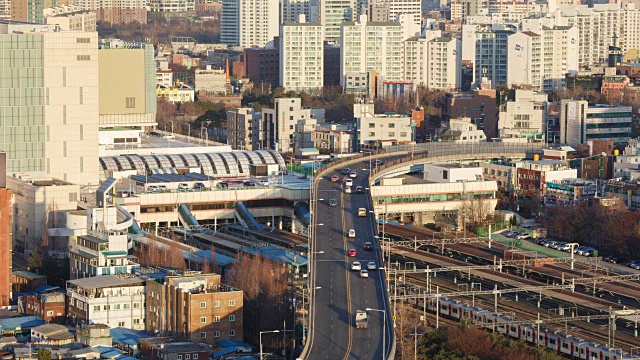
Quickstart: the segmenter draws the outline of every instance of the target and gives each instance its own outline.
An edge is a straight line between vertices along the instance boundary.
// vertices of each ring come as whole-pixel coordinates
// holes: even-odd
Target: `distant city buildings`
[[[408,144],[415,141],[414,133],[415,129],[415,124],[410,117],[398,114],[376,114],[374,111],[374,104],[370,103],[364,104],[354,104],[354,116],[357,126],[357,142],[359,149],[375,149],[382,148],[393,145]]]
[[[280,44],[279,53],[280,59],[279,64],[280,68],[279,75],[280,78],[279,85],[287,90],[300,91],[317,91],[323,88],[324,75],[323,66],[324,58],[323,31],[322,26],[318,23],[306,23],[304,15],[300,15],[299,22],[293,23],[285,23],[280,26]]]
[[[324,40],[330,42],[337,43],[341,42],[341,25],[346,22],[354,22],[359,14],[357,10],[358,6],[356,0],[310,0],[310,22],[315,23],[320,23],[323,28]]]
[[[278,31],[280,11],[280,7],[277,0],[225,0],[222,4],[221,29],[221,42],[233,46],[239,46],[244,48],[255,47],[263,47],[278,35]]]

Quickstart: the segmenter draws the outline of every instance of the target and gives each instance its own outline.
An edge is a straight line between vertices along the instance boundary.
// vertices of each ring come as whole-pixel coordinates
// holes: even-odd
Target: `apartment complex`
[[[393,145],[402,144],[408,144],[415,141],[414,134],[415,128],[415,124],[410,117],[396,114],[376,114],[374,110],[374,104],[369,103],[365,104],[354,104],[354,116],[357,126],[357,143],[361,149],[370,148],[381,148]]]
[[[387,10],[383,12],[389,18],[383,21],[397,21],[398,16],[406,14],[410,15],[414,23],[421,24],[422,12],[422,5],[420,0],[373,0],[368,3],[368,9],[373,13],[371,10],[377,8]],[[376,21],[375,16],[373,18],[369,17],[371,21]]]
[[[112,328],[121,327],[137,330],[145,329],[146,310],[145,281],[137,276],[129,274],[116,276],[111,275],[72,280],[67,282],[67,296],[68,300],[67,311],[67,316],[70,323],[74,324],[89,323],[96,323],[105,324]]]
[[[528,85],[535,89],[547,91],[556,91],[565,87],[565,76],[572,71],[578,71],[579,58],[578,47],[578,27],[558,26],[551,28],[543,26],[541,31],[537,33],[530,31],[519,32],[508,37],[507,85]]]
[[[156,75],[154,59],[154,48],[152,44],[126,42],[121,46],[117,48],[104,43],[98,52],[99,60],[99,128],[107,128],[127,126],[140,129],[156,125]]]
[[[0,67],[6,70],[0,74],[0,89],[7,94],[6,101],[0,104],[0,110],[6,119],[12,118],[13,129],[0,139],[0,150],[7,151],[7,173],[38,173],[42,175],[80,184],[98,184],[98,144],[97,140],[98,118],[98,48],[96,32],[55,31],[55,25],[1,22],[0,39],[4,45],[5,54],[0,61]],[[30,67],[32,81],[23,81],[22,72]],[[22,56],[25,51],[29,53],[28,57]]]
[[[409,81],[416,85],[423,85],[431,89],[441,89],[445,90],[461,88],[461,59],[462,45],[460,40],[447,37],[436,36],[432,38],[427,37],[423,38],[413,37],[404,41],[404,80]],[[439,30],[434,33],[440,33]]]
[[[12,296],[12,286],[11,282],[12,264],[12,240],[13,224],[13,195],[12,191],[7,189],[6,172],[6,153],[0,151],[0,306],[8,306]]]
[[[310,19],[310,4],[309,0],[282,0],[281,17],[281,23],[293,22],[297,22],[299,18],[299,15],[304,15],[306,19]]]
[[[507,101],[501,108],[499,115],[499,135],[503,142],[544,142],[545,138],[547,121],[547,93],[537,93],[531,90],[517,89],[515,92],[515,99],[512,101]]]
[[[285,23],[280,26],[280,50],[279,54],[280,60],[279,82],[280,86],[288,90],[299,91],[309,91],[322,89],[324,78],[323,64],[324,60],[323,29],[319,23],[305,23],[305,15],[300,15],[298,23]]]
[[[255,112],[253,108],[240,108],[232,111],[227,111],[227,143],[235,150],[254,150],[253,136],[253,132],[258,131],[261,117],[261,112]]]
[[[589,106],[586,100],[562,100],[560,108],[560,134],[561,142],[572,145],[585,144],[591,140],[612,140],[617,143],[620,142],[627,142],[630,138],[631,134],[632,116],[632,108],[628,106],[621,106],[603,105]]]
[[[238,46],[246,48],[251,47],[263,47],[278,35],[280,8],[278,0],[224,0],[222,6],[221,25],[221,42],[233,46]]]
[[[342,23],[340,38],[341,60],[341,86],[345,85],[347,75],[362,74],[374,70],[386,81],[403,81],[403,57],[402,28],[400,24],[395,22],[368,22],[366,16],[360,16],[359,22],[346,22]]]
[[[58,25],[62,31],[81,31],[90,32],[96,30],[96,13],[81,10],[78,5],[68,6],[64,5],[52,8],[48,8],[43,11],[44,19],[45,24]]]
[[[320,23],[324,29],[324,41],[339,43],[341,36],[341,25],[346,22],[355,22],[358,14],[357,9],[357,0],[310,0],[310,21],[314,23]]]
[[[463,55],[462,60],[470,59],[473,63],[473,82],[478,82],[483,78],[487,78],[495,86],[507,85],[508,42],[508,37],[515,32],[514,30],[497,27],[473,25],[462,25],[462,41]]]
[[[78,6],[83,10],[91,11],[96,13],[98,21],[108,22],[114,24],[128,23],[136,21],[142,24],[147,24],[147,0],[75,0],[74,5]]]
[[[174,13],[180,13],[185,15],[190,14],[195,14],[195,0],[147,0],[147,4],[149,8],[150,13],[160,14],[166,17],[172,17]]]
[[[61,5],[65,5],[70,2],[67,0],[9,0],[10,12],[10,19],[14,21],[30,22],[35,23],[44,23],[44,16],[43,12],[47,8],[55,7]]]
[[[243,291],[221,284],[220,275],[216,274],[184,273],[185,274],[170,275],[158,280],[151,279],[147,281],[147,318],[146,331],[162,335],[183,336],[197,343],[206,343],[212,345],[223,339],[229,339],[242,341],[243,335]]]

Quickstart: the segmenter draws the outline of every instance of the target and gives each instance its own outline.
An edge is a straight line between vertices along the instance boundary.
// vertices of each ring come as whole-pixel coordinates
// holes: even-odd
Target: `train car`
[[[462,313],[462,308],[465,304],[462,302],[457,300],[453,300],[450,304],[450,316],[453,318],[458,320],[461,319]]]
[[[435,297],[429,299],[428,307],[428,311],[429,310],[435,313],[437,309],[437,307],[439,303],[439,298]]]
[[[479,311],[483,311],[484,309],[466,304],[462,306],[462,318],[469,319],[473,322],[474,318],[474,315],[478,313]]]
[[[522,337],[524,340],[534,345],[538,343],[537,332],[537,326],[536,326],[532,324],[525,324],[520,326],[524,334]]]
[[[508,327],[507,333],[509,336],[515,339],[525,339],[526,337],[525,333],[524,332],[524,326],[526,325],[515,324],[511,324],[506,326]]]
[[[440,306],[440,315],[445,316],[451,316],[451,306],[454,301],[453,299],[445,298],[441,298],[439,308]]]
[[[579,349],[579,344],[585,342],[584,339],[579,338],[568,335],[563,333],[559,333],[560,349],[560,353],[571,356],[574,356],[579,353],[575,350]]]
[[[496,323],[495,331],[502,334],[508,335],[509,331],[509,326],[507,322],[513,321],[512,317],[508,315],[502,315],[499,313],[493,313],[492,316],[492,320],[495,325]]]
[[[552,350],[559,351],[560,347],[560,343],[559,338],[557,332],[552,332],[545,329],[545,331],[543,335],[544,337],[544,344],[547,348]]]
[[[478,312],[477,312],[474,317],[474,324],[478,325],[479,326],[492,328],[493,324],[491,316],[492,312],[487,310],[483,310]]]
[[[598,350],[601,346],[599,344],[591,342],[586,342],[579,344],[579,359],[586,360],[600,360],[600,354]]]

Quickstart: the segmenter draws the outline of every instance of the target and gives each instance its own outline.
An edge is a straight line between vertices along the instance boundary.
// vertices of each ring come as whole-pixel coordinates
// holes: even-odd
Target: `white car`
[[[352,188],[350,187],[345,187],[344,192],[344,193],[351,194],[352,192]]]
[[[355,261],[351,264],[351,270],[354,271],[358,271],[362,270],[361,262]]]
[[[348,233],[348,237],[350,238],[354,238],[356,237],[356,233],[354,229],[350,229]]]
[[[377,268],[377,266],[375,262],[368,262],[367,265],[367,270],[376,270]]]
[[[346,178],[345,184],[347,187],[351,187],[353,184],[353,180],[349,178],[347,180]]]
[[[150,185],[147,187],[147,191],[156,191],[160,190],[158,188],[158,186],[154,185]]]
[[[351,171],[349,175],[350,178],[356,178],[357,176],[357,172],[355,171]]]
[[[363,278],[368,278],[369,276],[368,271],[363,269],[364,270],[360,270],[360,277]]]
[[[169,190],[167,186],[163,185],[159,185],[158,188],[158,190],[163,191],[167,191]]]
[[[172,134],[167,134],[169,135],[165,135],[164,134],[163,139],[172,140],[170,139],[175,139],[175,136]]]
[[[268,180],[260,180],[259,184],[262,186],[269,186],[270,184]]]

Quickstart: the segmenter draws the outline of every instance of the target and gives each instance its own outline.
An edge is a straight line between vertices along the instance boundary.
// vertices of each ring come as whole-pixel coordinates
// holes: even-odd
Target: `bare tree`
[[[408,359],[414,357],[416,346],[415,341],[417,341],[415,334],[416,330],[421,327],[422,323],[418,315],[410,305],[402,303],[398,303],[396,306],[396,310],[394,314],[396,318],[395,324],[396,340],[396,347],[401,359]]]

